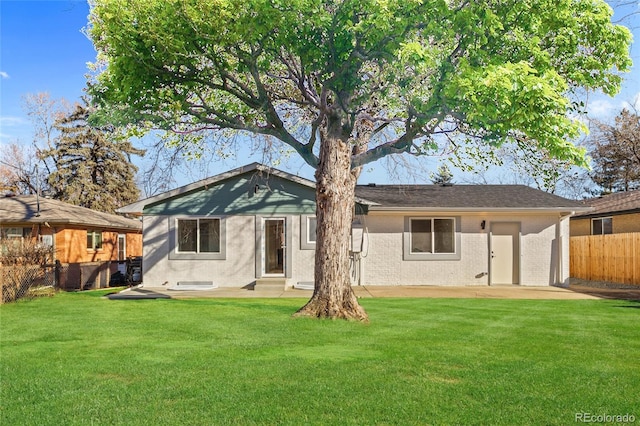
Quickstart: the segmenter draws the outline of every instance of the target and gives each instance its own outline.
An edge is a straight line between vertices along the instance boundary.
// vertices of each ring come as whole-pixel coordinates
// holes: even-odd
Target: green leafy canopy
[[[425,154],[440,141],[458,141],[472,137],[495,145],[511,140],[526,141],[560,159],[584,165],[584,152],[571,143],[583,130],[569,97],[578,89],[600,90],[612,95],[620,89],[620,73],[630,70],[629,48],[631,36],[627,28],[611,24],[612,10],[601,0],[510,0],[471,1],[449,0],[344,0],[340,1],[296,0],[92,0],[89,33],[99,54],[91,93],[104,107],[98,117],[112,122],[145,124],[182,132],[229,129],[276,137],[296,150],[311,166],[317,163],[315,140],[328,123],[338,120],[338,139],[356,145],[351,166],[358,167],[392,153]]]

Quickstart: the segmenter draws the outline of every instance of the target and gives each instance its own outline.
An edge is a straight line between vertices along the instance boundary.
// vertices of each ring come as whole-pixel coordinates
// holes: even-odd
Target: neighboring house
[[[53,246],[54,252],[54,260],[61,266],[60,287],[64,289],[78,289],[94,287],[106,287],[109,283],[110,276],[117,271],[123,272],[126,258],[142,256],[142,225],[140,221],[100,212],[62,202],[33,195],[0,197],[0,237],[7,239],[37,238],[41,243]]]
[[[569,276],[568,241],[570,215],[585,208],[579,203],[523,186],[493,185],[374,185],[357,186],[356,215],[352,229],[352,264],[353,282],[357,285],[471,285],[516,284],[531,286],[567,285]],[[310,286],[313,280],[315,237],[315,184],[311,181],[255,163],[122,207],[118,212],[143,215],[143,282],[145,287],[185,288],[246,287],[271,281],[286,286]]]
[[[640,190],[616,193],[583,201],[584,205],[591,207],[590,211],[580,213],[570,219],[571,242],[570,247],[570,273],[575,282],[597,282],[601,285],[640,285]]]
[[[591,207],[593,210],[577,214],[571,218],[571,236],[614,234],[634,232],[640,232],[640,190],[615,193],[596,198],[589,199],[584,201],[584,205]]]

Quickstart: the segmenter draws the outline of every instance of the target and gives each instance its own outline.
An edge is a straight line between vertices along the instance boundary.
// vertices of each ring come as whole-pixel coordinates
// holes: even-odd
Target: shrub
[[[2,303],[11,302],[34,294],[34,290],[53,285],[55,281],[52,274],[53,268],[49,267],[53,259],[53,248],[30,238],[23,239],[0,239],[0,287],[2,291]]]

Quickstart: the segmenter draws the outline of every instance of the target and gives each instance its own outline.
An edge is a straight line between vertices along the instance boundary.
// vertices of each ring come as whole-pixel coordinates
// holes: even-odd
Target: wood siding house
[[[142,256],[142,225],[140,221],[119,216],[95,211],[59,201],[31,195],[25,196],[0,197],[0,237],[7,239],[34,238],[42,243],[53,247],[54,260],[60,267],[59,287],[66,290],[108,287],[111,275],[119,271],[124,273],[127,259]]]
[[[524,186],[509,185],[364,185],[357,187],[351,246],[352,281],[354,285],[519,285],[534,286],[569,285],[569,217],[577,210],[585,209],[579,203]],[[315,184],[311,181],[255,163],[122,207],[118,212],[141,215],[143,219],[143,287],[162,287],[171,289],[262,286],[313,287],[315,239]]]

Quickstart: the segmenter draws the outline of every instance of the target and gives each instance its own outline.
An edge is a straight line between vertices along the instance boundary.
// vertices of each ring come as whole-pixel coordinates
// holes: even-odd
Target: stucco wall
[[[518,218],[522,223],[521,234],[521,285],[528,286],[551,285],[555,284],[558,274],[559,260],[559,233],[557,229],[558,223],[558,216],[549,217],[545,216],[531,215]]]
[[[561,229],[560,240],[561,255],[560,262],[560,270],[561,274],[559,275],[557,283],[565,286],[569,286],[570,276],[570,219],[567,216],[560,221],[560,231]]]
[[[404,215],[397,215],[370,215],[365,218],[367,230],[367,241],[362,262],[363,269],[362,280],[362,285],[440,285],[487,284],[487,277],[481,274],[488,271],[486,262],[488,246],[486,242],[486,231],[480,230],[480,220],[474,221],[462,217],[461,228],[461,260],[434,260],[413,260],[407,261],[403,260],[403,245]],[[419,216],[415,214],[407,214],[411,216]]]
[[[558,215],[509,215],[461,214],[461,233],[460,260],[403,260],[402,252],[404,220],[405,216],[417,216],[413,213],[391,215],[379,215],[373,214],[366,217],[368,243],[363,264],[362,285],[487,285],[489,281],[489,233],[491,222],[521,222],[520,256],[521,285],[535,286],[548,285],[564,281],[568,275],[568,247],[562,247],[563,261],[559,261],[560,256],[558,252],[560,231],[568,232],[568,227],[565,222],[558,231]],[[485,220],[485,230],[481,229],[481,220]]]
[[[363,251],[361,285],[486,285],[490,283],[489,269],[490,231],[492,222],[520,222],[520,284],[527,286],[542,286],[565,282],[569,274],[568,243],[569,220],[560,220],[557,214],[498,215],[461,213],[441,215],[459,217],[461,234],[459,250],[460,260],[403,260],[403,230],[406,216],[430,216],[426,214],[403,213],[382,215],[375,213],[364,217],[365,232],[365,246]],[[143,283],[147,287],[174,285],[179,281],[211,281],[219,287],[244,287],[256,281],[256,218],[252,215],[226,217],[226,260],[199,260],[169,259],[169,246],[167,238],[171,216],[144,216],[144,268]],[[288,284],[313,281],[314,250],[302,250],[300,244],[300,215],[293,215],[290,228],[292,251],[292,269]],[[480,228],[484,219],[485,229]]]
[[[169,259],[169,247],[167,235],[172,216],[145,216],[143,223],[144,230],[143,281],[145,287],[153,287],[166,285],[171,286],[180,281],[211,281],[219,287],[242,287],[252,284],[256,279],[256,219],[254,215],[225,216],[226,228],[226,258],[214,260]],[[313,262],[314,250],[300,250],[300,216],[293,215],[292,224],[287,231],[291,233],[291,242],[292,267],[291,276],[287,282],[290,286],[300,281],[313,281]]]

